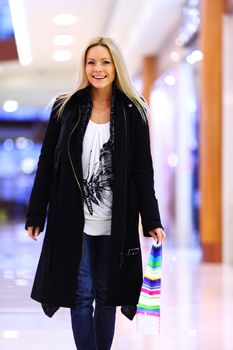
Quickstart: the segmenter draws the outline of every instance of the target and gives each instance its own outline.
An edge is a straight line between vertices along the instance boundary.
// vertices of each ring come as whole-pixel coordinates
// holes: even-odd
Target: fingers
[[[37,237],[40,233],[40,228],[38,227],[34,227],[30,226],[27,228],[29,237],[35,241],[37,241]]]
[[[160,228],[156,228],[158,229],[155,229],[149,232],[149,233],[153,238],[154,239],[159,243],[162,243],[165,238],[166,238],[166,234],[164,230]]]

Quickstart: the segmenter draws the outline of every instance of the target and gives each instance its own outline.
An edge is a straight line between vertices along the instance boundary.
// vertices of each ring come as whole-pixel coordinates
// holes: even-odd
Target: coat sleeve
[[[59,104],[59,100],[56,100],[53,106],[47,128],[42,145],[41,151],[38,164],[35,178],[29,201],[26,217],[26,221],[25,228],[32,226],[39,226],[42,232],[45,224],[47,207],[49,198],[50,188],[54,172],[54,155],[59,135],[60,129],[60,123],[57,117],[57,108]]]
[[[149,236],[148,232],[153,229],[158,228],[163,228],[160,218],[158,203],[157,199],[155,195],[154,184],[154,174],[151,154],[148,121],[144,121],[141,116],[137,115],[135,147],[134,166],[133,170],[136,187],[138,195],[139,203],[139,209],[141,217],[143,229],[143,233],[145,236]]]

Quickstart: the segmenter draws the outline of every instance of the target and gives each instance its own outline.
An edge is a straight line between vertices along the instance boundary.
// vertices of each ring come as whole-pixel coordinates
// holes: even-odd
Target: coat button
[[[132,103],[129,103],[128,106],[130,108],[133,106]]]

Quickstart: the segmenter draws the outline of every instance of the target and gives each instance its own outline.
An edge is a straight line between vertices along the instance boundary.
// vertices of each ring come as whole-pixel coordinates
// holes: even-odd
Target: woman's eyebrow
[[[101,58],[101,60],[111,60],[111,58]],[[97,59],[91,58],[87,58],[87,60],[95,60]]]

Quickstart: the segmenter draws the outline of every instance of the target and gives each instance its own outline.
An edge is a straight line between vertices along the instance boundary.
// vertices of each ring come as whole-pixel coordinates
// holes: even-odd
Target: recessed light
[[[60,62],[64,62],[70,60],[72,57],[72,52],[68,50],[58,50],[53,53],[53,59],[56,61]]]
[[[73,43],[74,39],[75,38],[71,35],[66,34],[62,35],[63,34],[59,35],[56,35],[53,39],[53,43],[56,45],[69,45]]]
[[[14,100],[8,100],[4,102],[3,107],[4,111],[7,112],[15,112],[18,108],[18,102]]]
[[[180,58],[180,54],[178,52],[174,51],[172,51],[169,56],[170,56],[170,59],[175,62],[179,61]]]
[[[16,285],[19,286],[26,286],[28,283],[26,279],[16,279],[15,282]],[[27,172],[25,171],[26,174],[30,174],[33,172]],[[25,170],[23,169],[22,169],[23,171]],[[25,159],[24,160],[25,162]]]
[[[61,14],[56,16],[55,16],[53,20],[55,24],[60,25],[64,25],[64,26],[73,24],[76,20],[76,16],[69,14]]]
[[[199,50],[194,50],[192,53],[186,56],[186,61],[190,64],[195,64],[197,62],[202,60],[203,58],[203,53]]]
[[[24,158],[21,163],[21,170],[26,174],[32,174],[35,169],[37,164],[36,165],[36,160],[33,158]],[[27,280],[25,279],[17,279],[19,280],[15,280],[15,283],[22,286],[27,284]]]
[[[8,138],[9,139],[4,140],[3,145],[4,150],[7,151],[12,151],[14,148],[14,142],[13,140]],[[5,275],[4,273],[4,277],[7,278],[13,278],[13,276],[6,273]]]
[[[195,61],[201,61],[203,59],[203,55],[202,51],[198,50],[194,50],[192,53],[192,57],[193,57]]]
[[[16,339],[18,338],[18,334],[19,334],[18,330],[6,330],[2,332],[2,338],[5,339]]]
[[[164,78],[164,82],[168,85],[171,86],[175,85],[176,80],[174,76],[170,74],[168,75]]]

